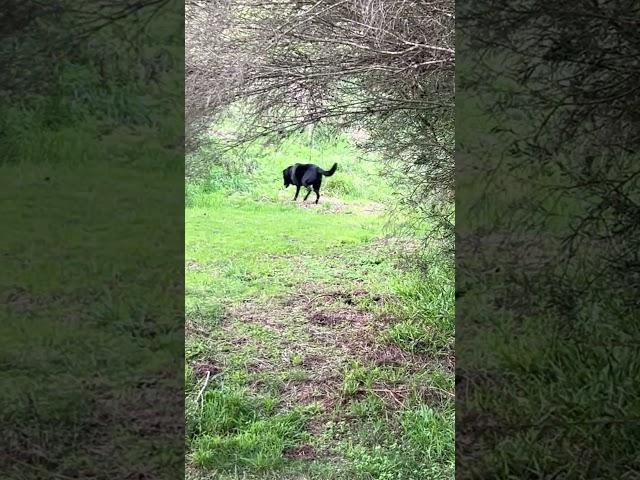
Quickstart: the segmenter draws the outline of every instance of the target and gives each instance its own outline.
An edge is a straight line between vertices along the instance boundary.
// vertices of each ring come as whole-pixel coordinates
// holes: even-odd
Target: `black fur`
[[[332,176],[337,169],[337,162],[327,171],[316,165],[312,164],[297,164],[290,166],[283,170],[283,178],[285,188],[291,185],[296,186],[296,192],[293,200],[296,201],[301,187],[305,187],[308,191],[303,201],[306,201],[312,190],[316,193],[316,205],[320,197],[320,188],[323,176]]]

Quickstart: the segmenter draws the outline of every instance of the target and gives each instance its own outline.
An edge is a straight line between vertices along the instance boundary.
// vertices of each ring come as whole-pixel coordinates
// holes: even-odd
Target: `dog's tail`
[[[333,175],[336,172],[337,168],[337,163],[334,163],[330,170],[326,171],[324,169],[320,169],[321,174],[328,177]]]

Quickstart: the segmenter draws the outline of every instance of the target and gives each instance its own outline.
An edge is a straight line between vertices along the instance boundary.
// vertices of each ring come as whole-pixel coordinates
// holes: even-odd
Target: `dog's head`
[[[283,177],[284,187],[287,188],[291,185],[290,176],[290,168],[292,167],[289,167],[283,170]]]

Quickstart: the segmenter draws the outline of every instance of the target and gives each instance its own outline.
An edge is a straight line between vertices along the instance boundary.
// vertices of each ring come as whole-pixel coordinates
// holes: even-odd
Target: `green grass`
[[[165,223],[165,212],[178,210],[180,192],[170,177],[161,172],[145,172],[150,188],[140,191],[141,180],[132,169],[108,167],[91,163],[77,166],[42,164],[2,165],[2,175],[7,179],[0,194],[1,214],[12,227],[6,229],[1,245],[4,259],[0,283],[4,307],[0,329],[1,384],[0,409],[7,449],[32,467],[90,475],[99,470],[112,477],[125,476],[130,472],[127,462],[144,461],[151,472],[174,472],[181,455],[179,446],[162,436],[150,441],[146,450],[135,435],[154,425],[139,421],[140,408],[153,411],[155,403],[130,387],[154,377],[166,379],[148,390],[170,402],[180,395],[179,388],[165,373],[174,369],[183,349],[179,296],[172,292],[181,273],[174,268],[180,257],[180,229]],[[134,447],[125,455],[102,457],[91,452],[105,451],[118,445]],[[7,471],[26,469],[22,462],[13,462]],[[107,184],[103,178],[118,176],[117,182]],[[129,208],[133,201],[139,206],[133,211]],[[142,194],[148,200],[139,203]],[[114,215],[120,219],[114,226]]]
[[[394,193],[377,173],[377,163],[363,159],[345,138],[321,144],[322,151],[308,148],[301,137],[288,140],[282,148],[254,146],[241,161],[222,160],[201,182],[187,186],[186,247],[187,472],[189,478],[234,479],[451,479],[454,467],[453,426],[453,275],[436,248],[419,254],[431,266],[421,272],[398,254],[404,239],[388,242],[387,219],[379,204],[391,205]],[[309,159],[327,166],[337,160],[340,168],[334,177],[326,179],[320,204],[306,207],[290,202],[294,192],[282,190],[280,171],[288,164]]]
[[[235,153],[230,161],[225,156],[221,159],[214,146],[190,155],[187,160],[187,164],[199,165],[206,173],[199,183],[187,183],[187,203],[188,207],[203,206],[210,207],[223,201],[227,203],[231,199],[237,202],[248,200],[262,202],[280,203],[284,198],[292,198],[296,190],[292,187],[283,192],[282,170],[293,163],[315,163],[327,169],[337,162],[339,174],[324,179],[320,195],[337,198],[342,201],[352,200],[356,205],[360,202],[382,202],[388,200],[393,192],[389,184],[380,178],[381,166],[374,156],[361,153],[354,149],[346,137],[341,136],[329,141],[312,144],[305,135],[295,135],[277,146],[258,143]]]
[[[223,205],[214,209],[194,208],[188,210],[186,238],[186,280],[189,287],[189,294],[186,300],[187,310],[202,307],[204,301],[220,303],[223,299],[238,301],[248,296],[271,295],[280,293],[305,281],[328,282],[337,276],[349,275],[349,264],[340,267],[334,259],[335,269],[327,269],[324,264],[337,253],[372,240],[382,227],[382,220],[377,217],[364,219],[353,215],[324,215],[308,212],[294,206],[274,206],[266,204],[248,205],[241,206]],[[360,263],[367,259],[356,258]]]
[[[455,326],[455,304],[452,300],[455,294],[455,286],[451,280],[454,276],[454,264],[444,261],[437,251],[421,255],[422,271],[405,275],[394,283],[394,291],[398,297],[397,316],[403,320],[395,324],[389,329],[389,335],[392,340],[406,350],[414,352],[427,351],[434,355],[450,355],[454,350]]]
[[[193,461],[195,465],[206,468],[231,470],[238,467],[260,470],[274,469],[282,463],[282,453],[285,449],[294,447],[305,439],[304,429],[308,415],[306,409],[295,409],[286,413],[274,413],[268,402],[256,403],[244,392],[234,389],[217,388],[206,391],[199,409],[189,415],[189,433],[192,437]]]

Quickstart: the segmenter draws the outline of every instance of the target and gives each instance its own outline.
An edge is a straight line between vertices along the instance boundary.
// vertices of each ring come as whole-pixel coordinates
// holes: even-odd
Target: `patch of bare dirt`
[[[211,360],[201,360],[194,363],[192,368],[197,377],[203,377],[208,374],[212,376],[220,373],[223,370]]]
[[[286,449],[283,453],[285,458],[294,459],[302,459],[309,460],[317,458],[318,455],[313,446],[309,445],[303,445],[298,447]]]
[[[329,412],[340,400],[339,390],[340,378],[337,376],[325,376],[302,381],[293,381],[287,382],[284,386],[282,394],[282,399],[284,406],[289,407],[296,405],[301,405],[318,404],[324,412]]]
[[[363,299],[367,299],[378,304],[384,303],[386,299],[383,295],[370,292],[362,288],[349,291],[340,291],[323,289],[312,283],[304,283],[299,292],[287,298],[285,305],[291,307],[295,307],[301,305],[311,308],[317,309],[322,306],[321,304],[327,305],[340,303],[350,307],[357,307],[358,301]]]
[[[411,355],[394,345],[376,345],[366,354],[366,359],[372,363],[378,365],[406,365],[415,359]]]
[[[306,283],[298,293],[264,304],[247,302],[229,311],[226,318],[247,324],[252,323],[279,334],[277,346],[281,359],[274,359],[268,356],[262,359],[254,358],[250,369],[254,371],[267,370],[271,372],[285,371],[291,368],[291,364],[282,360],[295,353],[301,356],[299,368],[308,373],[308,380],[286,382],[282,393],[285,403],[308,403],[318,402],[328,407],[336,402],[334,392],[339,391],[340,370],[349,360],[360,359],[365,361],[372,345],[376,345],[377,337],[384,327],[384,321],[357,306],[355,299],[370,293],[363,289],[350,292],[339,292]],[[225,328],[230,338],[234,335],[234,322],[226,322]]]
[[[306,202],[298,200],[295,204],[300,208],[305,209],[315,209],[322,213],[365,214],[379,214],[385,212],[385,205],[375,202],[355,203],[357,202],[346,202],[334,197],[321,196],[319,204],[315,204],[315,195],[313,192]]]
[[[281,331],[287,326],[287,312],[283,310],[278,304],[271,303],[261,304],[249,302],[245,302],[236,307],[229,309],[225,316],[225,320],[230,320],[237,319],[245,323],[255,324],[273,331]],[[225,327],[231,334],[233,329],[233,325],[226,325]]]
[[[342,392],[343,370],[352,360],[366,365],[388,367],[408,367],[408,371],[423,371],[431,365],[441,365],[441,360],[424,358],[402,350],[397,346],[381,342],[381,334],[391,319],[376,315],[359,306],[359,300],[363,298],[376,299],[382,297],[362,288],[346,292],[307,282],[294,294],[264,303],[246,302],[229,311],[224,328],[229,342],[233,342],[238,323],[258,325],[278,334],[274,345],[261,346],[259,340],[255,341],[258,353],[248,367],[250,373],[268,372],[286,378],[293,367],[304,374],[298,379],[285,380],[280,392],[283,407],[287,408],[293,405],[318,404],[326,415],[332,412],[337,405],[366,395],[366,390],[358,391],[349,399],[345,399]],[[421,398],[430,403],[438,403],[452,394],[427,387],[378,383],[370,391],[381,398],[390,409],[400,408],[409,396]],[[321,431],[325,415],[320,415],[310,428]],[[258,390],[263,388],[264,382],[258,379],[252,386]],[[290,360],[294,356],[298,357],[295,364]]]
[[[194,271],[198,272],[203,270],[203,267],[198,262],[190,260],[189,260],[185,262],[185,266],[187,270]]]
[[[377,384],[371,390],[375,395],[382,399],[389,409],[402,408],[406,399],[411,395],[411,390],[404,386],[395,385]]]
[[[456,366],[455,363],[455,356],[453,352],[450,353],[440,360],[440,364],[445,368],[447,372],[451,373],[455,373]]]
[[[322,312],[314,312],[310,317],[310,321],[315,324],[324,325],[334,325],[339,322],[340,318],[338,316],[329,314]]]

